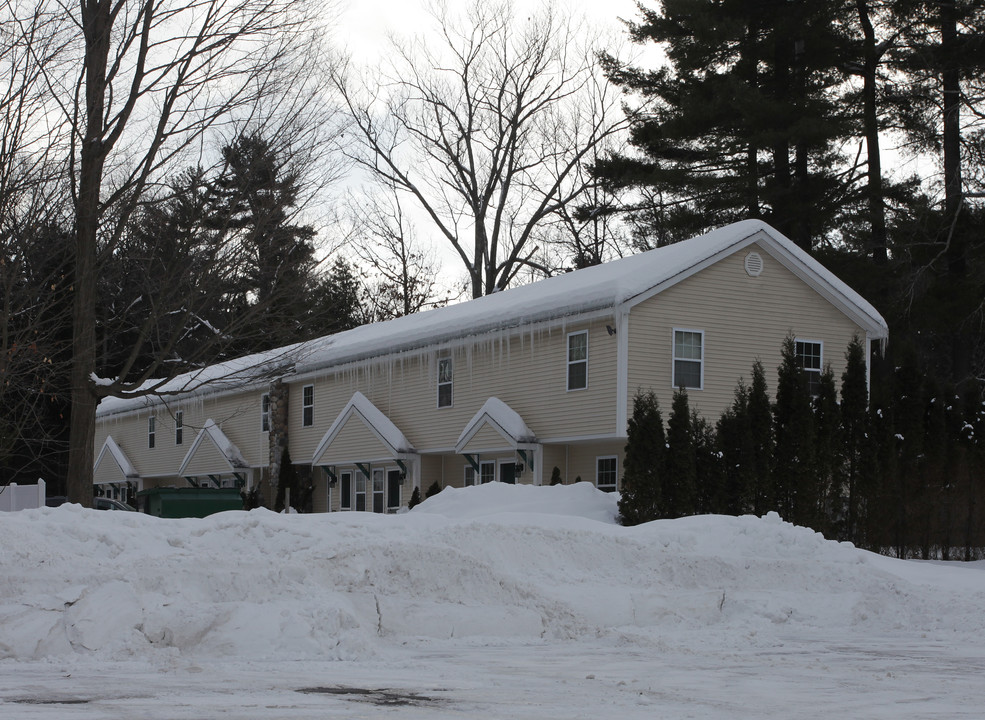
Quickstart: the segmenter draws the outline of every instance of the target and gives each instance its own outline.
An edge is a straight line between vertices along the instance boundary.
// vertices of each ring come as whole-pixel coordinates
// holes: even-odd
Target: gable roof
[[[549,322],[609,310],[626,309],[683,280],[724,257],[755,242],[760,243],[767,251],[866,330],[874,339],[888,336],[888,325],[874,307],[786,237],[762,221],[746,219],[689,240],[543,280],[465,302],[360,327],[304,343],[223,363],[178,377],[163,388],[185,389],[204,383],[196,392],[216,392],[231,386],[242,387],[252,382],[243,375],[251,368],[291,368],[294,373],[311,373],[376,356],[440,345],[488,333],[534,323]],[[137,409],[158,402],[154,397],[127,399],[104,398],[96,413],[102,415]],[[232,373],[231,383],[222,379]]]
[[[390,451],[390,457],[397,458],[416,453],[415,449],[395,424],[367,398],[361,392],[356,391],[320,441],[312,457],[311,464],[318,465],[326,451],[345,426],[349,419],[356,417],[362,420],[365,425],[380,441],[386,449]]]
[[[107,437],[93,466],[97,469],[107,453],[112,457],[120,469],[124,477],[129,478],[138,478],[139,474],[125,453],[110,435]]]
[[[514,447],[518,445],[534,444],[538,442],[537,437],[518,413],[501,400],[495,397],[490,397],[464,428],[455,445],[456,453],[462,453],[469,442],[484,426],[490,426]]]
[[[204,424],[185,456],[178,470],[178,475],[185,475],[188,467],[204,442],[209,439],[228,466],[228,470],[246,469],[250,467],[238,447],[232,443],[215,422],[210,417]]]

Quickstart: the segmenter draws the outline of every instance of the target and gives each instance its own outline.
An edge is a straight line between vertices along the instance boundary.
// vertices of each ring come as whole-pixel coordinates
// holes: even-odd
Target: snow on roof
[[[178,474],[182,475],[203,441],[207,437],[211,440],[232,468],[250,468],[249,464],[240,450],[224,433],[210,417],[204,424],[181,464]]]
[[[107,436],[102,449],[95,464],[97,467],[104,453],[108,451],[119,466],[124,476],[130,478],[139,477],[139,474],[124,452],[111,436]]]
[[[356,391],[320,441],[312,457],[311,465],[319,464],[323,455],[352,414],[358,414],[366,423],[392,451],[394,455],[412,454],[417,452],[398,427],[364,395],[360,392]]]
[[[535,434],[525,423],[520,415],[501,400],[495,397],[490,397],[465,427],[456,444],[456,452],[461,452],[461,450],[475,434],[485,422],[495,426],[499,432],[517,443],[536,443],[537,439]]]
[[[292,367],[296,373],[312,372],[379,355],[445,343],[498,330],[574,316],[630,304],[648,291],[688,276],[704,262],[760,239],[790,258],[818,288],[855,310],[880,337],[886,335],[886,324],[876,309],[790,240],[761,220],[743,220],[685,241],[460,303],[353,329],[301,344],[222,363],[174,379],[164,389],[195,389],[199,392],[215,392],[256,382],[258,368],[269,373],[280,365]],[[135,409],[157,402],[154,398],[119,399],[106,398],[99,404],[98,416]]]

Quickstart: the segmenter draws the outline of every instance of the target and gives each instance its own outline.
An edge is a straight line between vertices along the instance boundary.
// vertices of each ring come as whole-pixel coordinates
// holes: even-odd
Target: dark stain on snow
[[[355,701],[369,703],[380,706],[430,706],[444,704],[444,700],[411,691],[386,688],[373,689],[342,686],[334,686],[332,687],[312,687],[298,689],[298,692],[306,694],[318,694],[340,696]]]
[[[74,705],[87,704],[91,701],[89,699],[73,698],[43,698],[31,697],[29,698],[11,698],[8,702],[20,704],[43,705]]]

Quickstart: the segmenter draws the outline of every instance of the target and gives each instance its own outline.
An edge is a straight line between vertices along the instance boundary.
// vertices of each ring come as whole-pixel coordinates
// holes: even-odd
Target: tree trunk
[[[863,33],[863,129],[865,137],[867,162],[867,186],[866,190],[871,237],[872,259],[878,264],[883,265],[888,262],[884,193],[881,175],[881,154],[879,140],[876,93],[876,74],[878,59],[874,30],[869,13],[868,0],[855,0]]]
[[[75,211],[76,219],[75,271],[73,279],[73,346],[72,350],[70,435],[67,492],[70,501],[91,508],[92,498],[96,397],[91,377],[95,370],[96,268],[100,193],[105,151],[102,141],[107,60],[110,46],[110,5],[108,0],[90,0],[82,5],[83,31],[85,39],[85,127],[81,137],[80,159]]]

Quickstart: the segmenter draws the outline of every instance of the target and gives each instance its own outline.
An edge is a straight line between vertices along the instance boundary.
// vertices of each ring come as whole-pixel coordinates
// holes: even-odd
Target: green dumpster
[[[137,493],[138,506],[145,513],[164,518],[204,517],[219,512],[230,510],[243,510],[243,504],[239,489],[235,488],[183,488],[161,487],[144,490]]]

